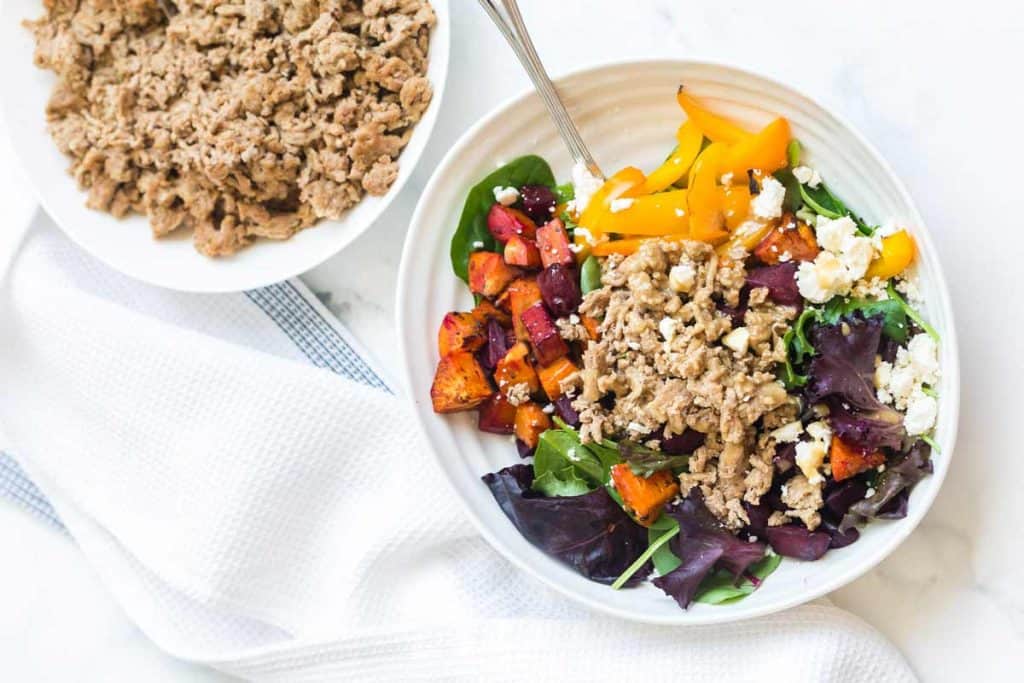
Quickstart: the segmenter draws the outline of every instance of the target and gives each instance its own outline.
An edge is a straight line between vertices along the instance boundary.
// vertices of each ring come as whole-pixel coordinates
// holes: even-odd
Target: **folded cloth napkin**
[[[673,671],[695,680],[724,680],[907,681],[915,678],[897,650],[862,620],[826,604],[809,605],[761,619],[719,626],[687,628],[651,627],[611,619],[573,604],[508,564],[479,539],[431,461],[407,405],[388,390],[384,372],[374,368],[329,312],[297,280],[238,295],[192,295],[163,291],[128,280],[81,252],[38,214],[0,293],[0,420],[7,450],[37,487],[38,493],[9,462],[0,485],[48,515],[48,503],[127,614],[166,652],[246,678],[265,681],[364,680],[634,680]]]

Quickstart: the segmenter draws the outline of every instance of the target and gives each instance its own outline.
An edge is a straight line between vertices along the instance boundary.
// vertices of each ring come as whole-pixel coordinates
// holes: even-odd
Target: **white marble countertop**
[[[1024,95],[1016,85],[1014,67],[1024,62],[1024,5],[996,0],[977,0],[971,4],[877,0],[847,3],[796,0],[756,3],[722,0],[560,1],[520,0],[538,49],[553,74],[617,58],[648,56],[701,57],[739,64],[791,83],[847,117],[879,147],[908,186],[934,234],[951,286],[961,342],[963,386],[960,432],[955,461],[935,506],[913,536],[878,568],[830,597],[839,605],[863,617],[892,638],[924,680],[1015,680],[1024,666],[1024,552],[1016,538],[1024,519],[1017,497],[1020,451],[1011,433],[1017,417],[1015,390],[1024,385],[1024,365],[1016,355],[1023,329],[1019,262],[1024,249],[1017,172],[1024,154],[1019,121]],[[0,524],[9,549],[0,568],[0,629],[5,671],[23,673],[14,680],[216,680],[220,676],[175,662],[157,652],[117,609],[66,538],[0,502]],[[405,229],[421,188],[447,149],[474,120],[529,82],[473,0],[454,0],[452,68],[437,132],[409,185],[375,228],[343,253],[306,275],[305,279],[383,363],[395,367],[397,359],[393,317],[394,280]]]

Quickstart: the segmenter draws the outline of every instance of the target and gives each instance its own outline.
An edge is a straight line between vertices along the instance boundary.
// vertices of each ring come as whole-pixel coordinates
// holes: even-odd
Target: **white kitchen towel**
[[[449,487],[432,464],[405,403],[385,390],[380,371],[351,372],[362,365],[346,355],[354,344],[300,283],[292,282],[246,294],[207,296],[165,292],[125,279],[73,247],[40,213],[0,294],[0,416],[5,450],[17,458],[128,615],[165,651],[242,677],[265,681],[399,680],[632,680],[675,673],[696,680],[914,681],[904,658],[879,634],[854,616],[820,603],[753,621],[712,627],[678,628],[641,626],[590,613],[522,574],[487,547],[466,521]]]

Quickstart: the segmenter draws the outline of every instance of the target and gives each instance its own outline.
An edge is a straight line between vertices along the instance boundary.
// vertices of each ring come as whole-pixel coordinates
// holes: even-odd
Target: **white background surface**
[[[553,73],[626,56],[694,56],[731,61],[791,83],[847,117],[878,146],[910,188],[935,237],[951,286],[960,334],[964,383],[960,437],[951,473],[932,511],[914,535],[879,568],[831,596],[836,603],[866,618],[898,644],[925,680],[1007,680],[1018,676],[1024,663],[1024,555],[1018,537],[1024,519],[1019,501],[1021,453],[1015,431],[1024,367],[1019,358],[1022,236],[1019,171],[1024,153],[1020,123],[1024,100],[1017,72],[1024,59],[1024,8],[1017,3],[980,0],[967,4],[866,0],[856,3],[791,0],[757,3],[706,0],[564,1],[520,0],[539,51]],[[68,540],[6,503],[0,503],[0,530],[6,551],[0,569],[0,670],[6,680],[216,680],[220,677],[165,658],[121,615]],[[453,53],[449,87],[435,137],[409,185],[374,230],[306,278],[312,288],[330,295],[330,306],[384,363],[394,366],[393,281],[405,228],[419,191],[434,166],[463,129],[509,94],[528,85],[511,55],[472,0],[453,0]],[[19,221],[24,191],[10,180],[9,152],[1,148],[0,193],[6,230]]]

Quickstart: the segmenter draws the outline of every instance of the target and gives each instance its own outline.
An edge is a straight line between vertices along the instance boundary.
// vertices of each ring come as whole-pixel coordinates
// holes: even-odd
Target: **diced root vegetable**
[[[538,361],[542,365],[548,365],[569,352],[568,347],[560,335],[554,322],[543,303],[537,303],[525,310],[521,316]]]
[[[806,224],[796,219],[790,213],[783,216],[779,225],[771,229],[760,241],[753,250],[753,255],[764,264],[773,265],[785,260],[800,261],[813,261],[817,256],[820,250],[813,232]]]
[[[555,401],[562,396],[561,382],[570,377],[578,371],[578,367],[567,358],[563,357],[550,364],[539,368],[538,375],[541,385],[550,401]]]
[[[482,323],[485,324],[492,319],[495,320],[505,327],[511,325],[511,318],[508,313],[499,309],[492,303],[488,300],[482,299],[474,308],[471,313]]]
[[[508,341],[508,332],[497,319],[492,318],[487,321],[487,341],[485,365],[492,371],[496,368],[498,363],[505,357],[508,352],[510,345]]]
[[[525,343],[519,342],[509,349],[508,353],[497,364],[494,374],[494,378],[500,392],[507,396],[514,386],[524,384],[528,387],[531,394],[535,393],[540,387],[539,379],[536,371],[528,357],[529,350]]]
[[[582,300],[579,284],[579,277],[575,270],[559,264],[552,264],[538,274],[537,280],[544,302],[556,317],[564,317],[576,312]]]
[[[504,243],[514,236],[518,236],[533,239],[537,230],[536,225],[531,218],[521,211],[495,203],[491,208],[487,217],[487,226],[490,233],[500,242]]]
[[[470,254],[469,263],[469,284],[472,292],[488,297],[494,297],[500,294],[508,284],[520,276],[521,272],[517,269],[509,266],[505,263],[501,255],[495,253],[481,251]]]
[[[439,356],[444,357],[457,350],[474,351],[482,347],[486,340],[486,333],[483,324],[471,313],[450,312],[445,315],[438,333],[438,344]]]
[[[482,431],[501,434],[513,434],[517,409],[506,398],[499,393],[488,398],[478,407],[478,428]]]
[[[525,212],[537,223],[545,223],[556,215],[557,198],[551,188],[543,185],[527,185],[519,188],[522,203]]]
[[[541,259],[539,249],[534,241],[515,235],[510,238],[506,243],[504,249],[504,259],[507,264],[526,268],[539,268],[541,265]]]
[[[600,340],[601,335],[600,332],[600,321],[595,318],[585,315],[580,315],[581,322],[587,331],[591,340],[596,341]]]
[[[885,463],[886,459],[885,455],[881,452],[866,454],[847,443],[841,437],[835,436],[832,440],[829,454],[832,470],[833,478],[837,483]]]
[[[545,267],[555,264],[570,266],[575,263],[575,256],[570,248],[568,234],[561,219],[555,218],[543,226],[537,229],[536,236],[542,264]]]
[[[646,478],[634,474],[627,463],[618,463],[611,468],[612,485],[622,498],[624,505],[633,512],[638,522],[647,526],[657,520],[663,506],[679,493],[679,485],[671,472],[666,470],[657,472]]]
[[[518,407],[515,420],[515,436],[531,449],[536,448],[541,434],[551,427],[551,420],[543,411],[541,407],[534,403],[526,403]]]
[[[528,333],[521,317],[523,312],[532,305],[542,301],[542,297],[539,285],[533,277],[518,279],[509,285],[502,300],[498,304],[506,303],[511,313],[513,327],[518,340],[528,340]]]
[[[492,394],[493,390],[483,368],[471,351],[455,351],[441,358],[437,367],[431,390],[432,405],[435,412],[446,413],[468,410],[476,407]]]

